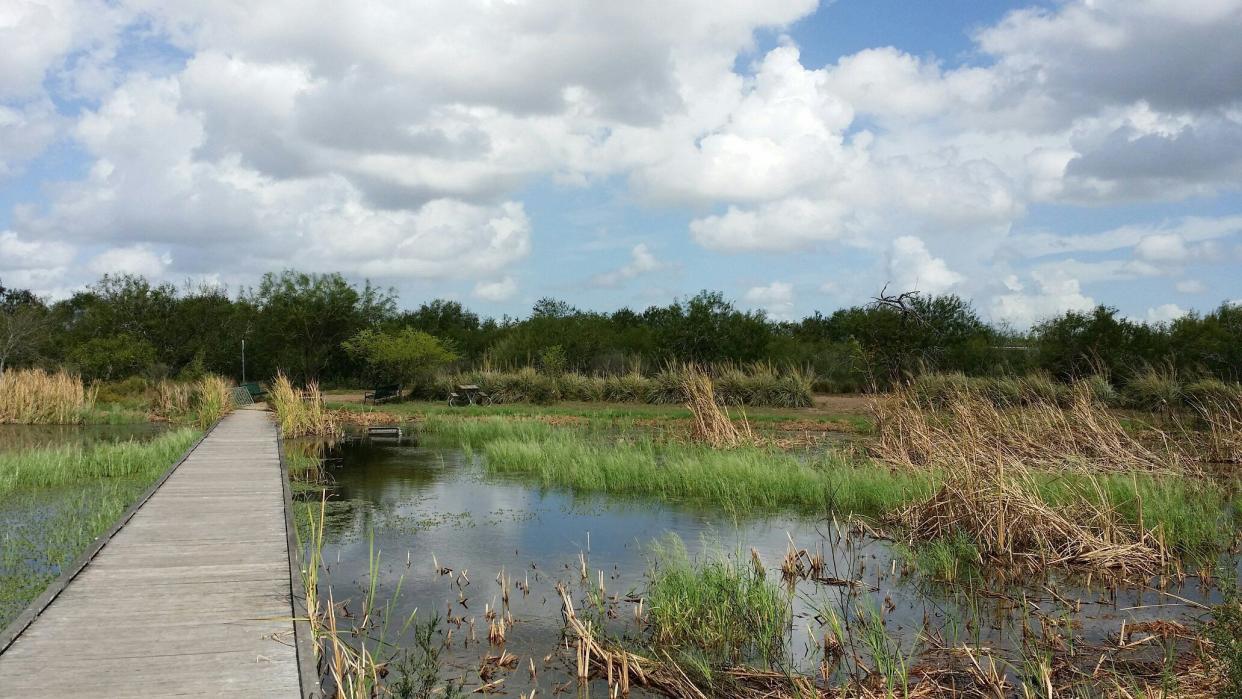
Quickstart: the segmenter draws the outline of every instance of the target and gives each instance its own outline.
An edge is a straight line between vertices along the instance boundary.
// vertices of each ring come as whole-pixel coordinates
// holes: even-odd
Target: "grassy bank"
[[[720,449],[643,433],[625,434],[590,422],[569,426],[492,417],[464,419],[444,415],[428,417],[422,427],[429,438],[459,444],[481,455],[489,473],[527,478],[547,487],[621,496],[650,497],[722,509],[735,514],[784,510],[809,515],[860,515],[879,520],[928,498],[944,484],[943,471],[935,467],[897,468],[853,453],[828,449],[801,453],[760,446]],[[1231,504],[1229,487],[1217,481],[1156,473],[1093,473],[1077,469],[1052,472],[1031,472],[1021,479],[1007,479],[1006,488],[1022,490],[1019,498],[1064,512],[1083,507],[1108,514],[1117,524],[1149,533],[1174,555],[1205,560],[1228,545],[1237,530],[1237,504]],[[948,541],[920,542],[921,555],[927,562],[959,560],[970,551],[961,532],[950,532]]]
[[[192,428],[169,432],[148,442],[132,442],[84,447],[42,448],[0,455],[0,628],[9,622],[103,532],[129,507],[131,503],[201,435]]]
[[[482,453],[489,473],[529,476],[544,486],[568,488],[578,492],[650,497],[723,508],[735,513],[786,509],[812,515],[830,512],[878,515],[910,499],[927,496],[936,481],[930,473],[901,472],[867,460],[857,461],[833,450],[804,455],[761,446],[723,450],[697,444],[662,440],[649,436],[617,437],[615,431],[554,426],[539,421],[492,418],[466,420],[430,417],[423,425],[426,433]]]
[[[188,427],[166,433],[148,442],[125,442],[84,447],[79,446],[35,449],[21,452],[0,454],[0,496],[5,496],[23,488],[47,488],[96,482],[102,479],[139,478],[156,475],[164,470],[201,435],[200,431]]]
[[[529,368],[506,371],[484,369],[440,376],[432,384],[418,388],[419,398],[443,399],[458,385],[475,384],[499,403],[549,403],[562,400],[592,402],[637,403],[676,405],[684,404],[687,397],[683,389],[686,376],[692,369],[685,366],[670,366],[651,374],[632,371],[624,374],[594,375],[570,371],[544,372]],[[709,368],[721,397],[727,404],[734,405],[798,408],[812,405],[813,376],[800,370],[760,363],[744,365],[722,365]]]
[[[339,396],[328,395],[329,408],[361,413],[376,411],[402,418],[503,418],[577,421],[616,426],[674,424],[691,420],[692,412],[684,406],[613,403],[563,403],[552,405],[540,405],[525,403],[484,406],[450,407],[443,401],[414,401],[386,404],[375,407],[339,400]],[[871,429],[872,420],[864,411],[865,405],[860,402],[858,410],[837,410],[829,411],[760,407],[731,410],[732,416],[739,421],[743,416],[757,428],[826,430],[865,433]]]

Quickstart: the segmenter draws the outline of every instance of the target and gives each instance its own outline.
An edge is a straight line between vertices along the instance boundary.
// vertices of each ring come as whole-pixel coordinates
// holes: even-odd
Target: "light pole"
[[[245,355],[245,338],[243,337],[241,341],[241,365],[242,383],[245,384],[246,382]]]

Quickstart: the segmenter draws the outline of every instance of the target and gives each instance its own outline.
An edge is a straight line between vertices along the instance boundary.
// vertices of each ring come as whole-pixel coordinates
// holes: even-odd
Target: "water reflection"
[[[507,635],[506,650],[519,656],[522,669],[533,659],[538,669],[536,680],[523,670],[508,673],[504,688],[512,694],[539,687],[541,694],[572,680],[572,654],[558,653],[562,624],[557,583],[580,595],[601,582],[621,608],[642,593],[650,543],[673,534],[681,538],[693,556],[715,551],[750,559],[752,549],[774,577],[792,544],[824,557],[822,578],[856,585],[799,583],[793,596],[794,616],[786,665],[814,673],[828,609],[846,617],[859,609],[876,610],[888,632],[908,650],[920,635],[934,634],[947,643],[970,642],[1005,648],[1019,643],[1034,617],[1075,616],[1075,636],[1089,643],[1106,641],[1121,625],[1152,619],[1192,619],[1202,611],[1193,605],[1217,601],[1216,591],[1194,581],[1175,593],[1193,602],[1191,606],[1152,589],[1086,587],[1055,580],[1029,580],[983,590],[933,584],[913,574],[885,541],[850,534],[829,521],[778,515],[735,519],[724,512],[660,502],[583,496],[532,486],[517,479],[487,475],[478,458],[458,449],[404,442],[380,444],[362,438],[331,450],[333,497],[345,511],[331,522],[323,558],[330,564],[321,584],[338,600],[359,598],[368,583],[368,566],[375,551],[381,556],[376,596],[383,601],[402,591],[392,612],[400,619],[417,609],[417,619],[449,619],[448,675],[466,676],[474,687],[481,658],[489,653],[484,612],[502,608],[500,573],[516,584],[508,590],[514,625]],[[631,616],[623,609],[615,621],[619,631]],[[589,573],[583,580],[581,555]]]

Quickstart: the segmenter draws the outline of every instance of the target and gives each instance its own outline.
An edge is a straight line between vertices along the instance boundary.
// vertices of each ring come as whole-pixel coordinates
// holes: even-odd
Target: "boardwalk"
[[[302,692],[294,628],[283,475],[280,466],[276,429],[267,413],[241,409],[223,420],[23,633],[0,656],[0,697],[223,695],[297,698]]]

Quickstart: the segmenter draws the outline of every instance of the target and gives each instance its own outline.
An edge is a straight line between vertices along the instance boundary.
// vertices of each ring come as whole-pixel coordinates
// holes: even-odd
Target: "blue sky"
[[[1106,303],[1135,318],[1159,321],[1242,297],[1242,5],[1231,0],[1013,3],[874,1],[671,2],[592,5],[557,0],[521,3],[371,1],[353,4],[192,2],[152,7],[145,3],[17,0],[16,11],[0,16],[0,171],[0,280],[61,298],[106,273],[141,273],[153,279],[242,286],[279,267],[332,271],[397,287],[405,305],[447,296],[488,314],[523,315],[540,296],[556,296],[586,308],[644,307],[711,288],[782,319],[864,302],[883,286],[968,296],[985,317],[1024,326],[1055,313]]]

